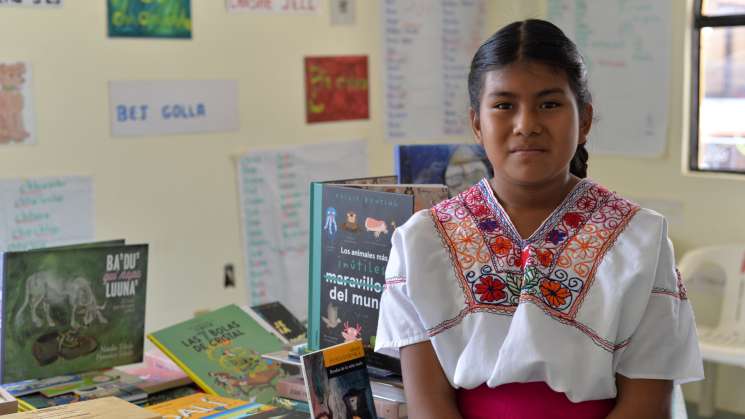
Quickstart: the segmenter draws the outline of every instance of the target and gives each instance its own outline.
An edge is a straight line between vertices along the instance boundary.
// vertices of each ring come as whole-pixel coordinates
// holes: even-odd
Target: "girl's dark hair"
[[[512,63],[520,61],[531,61],[541,63],[550,67],[563,70],[566,75],[569,85],[576,98],[578,108],[581,113],[592,100],[589,90],[585,63],[575,44],[555,25],[547,21],[535,19],[530,19],[512,23],[500,29],[482,44],[476,52],[472,61],[468,79],[468,87],[471,108],[478,114],[483,87],[485,73],[502,68]],[[584,144],[579,144],[570,164],[570,173],[584,179],[587,175],[587,163],[589,156]]]

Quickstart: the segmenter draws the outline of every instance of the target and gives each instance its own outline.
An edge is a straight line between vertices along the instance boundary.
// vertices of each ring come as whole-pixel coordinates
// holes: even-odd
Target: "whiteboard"
[[[589,136],[588,148],[590,153],[636,157],[658,157],[664,153],[666,145],[668,112],[671,36],[671,0],[548,0],[548,19],[557,25],[576,43],[587,62],[596,120]]]
[[[248,298],[251,305],[279,300],[300,319],[307,318],[307,299],[309,264],[308,250],[310,229],[309,214],[310,182],[315,181],[367,177],[368,150],[366,142],[362,140],[316,144],[277,149],[256,150],[244,154],[238,159],[237,168],[242,222]]]

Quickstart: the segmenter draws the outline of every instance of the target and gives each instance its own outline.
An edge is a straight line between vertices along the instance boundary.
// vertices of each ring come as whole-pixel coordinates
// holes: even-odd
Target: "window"
[[[696,171],[745,173],[745,0],[694,0],[694,22],[692,46],[692,101],[690,169]]]

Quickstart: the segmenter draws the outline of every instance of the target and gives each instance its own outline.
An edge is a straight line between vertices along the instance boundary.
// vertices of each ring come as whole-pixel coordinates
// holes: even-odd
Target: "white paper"
[[[321,10],[320,0],[226,0],[226,7],[229,12],[246,12],[263,13],[286,14],[292,15],[297,14],[319,14]]]
[[[23,144],[36,144],[35,126],[33,113],[32,80],[32,70],[29,62],[0,62],[0,105],[0,141],[0,145]]]
[[[93,190],[91,177],[47,177],[44,178],[0,180],[0,251],[13,251],[90,241],[94,238]]]
[[[330,7],[331,11],[330,16],[330,21],[331,25],[354,25],[356,17],[356,0],[330,0]]]
[[[467,90],[467,78],[471,60],[482,40],[483,18],[485,14],[484,0],[458,1],[405,0],[381,0],[383,29],[386,127],[386,138],[396,142],[419,139],[447,138],[451,139],[469,137],[471,132],[468,117],[469,104]]]
[[[0,7],[5,6],[21,6],[28,7],[51,8],[58,8],[63,6],[63,0],[0,0]]]
[[[239,127],[238,84],[237,80],[163,80],[159,81],[109,81],[111,130],[113,136],[136,136],[187,133],[238,131]]]
[[[643,157],[653,157],[662,155],[666,148],[671,38],[671,0],[549,0],[548,5],[549,20],[556,24],[577,44],[588,65],[591,91],[597,120],[591,130],[588,144],[590,153]]]
[[[307,318],[309,219],[309,193],[311,181],[353,178],[367,176],[368,151],[366,143],[361,140],[344,142],[308,145],[289,148],[252,151],[241,156],[237,168],[245,253],[247,288],[251,305],[277,300],[282,302],[300,319]]]

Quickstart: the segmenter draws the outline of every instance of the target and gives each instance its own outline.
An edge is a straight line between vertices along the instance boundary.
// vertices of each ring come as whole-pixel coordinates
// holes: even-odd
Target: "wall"
[[[381,74],[381,40],[378,1],[358,0],[356,26],[330,27],[327,12],[317,16],[228,15],[222,1],[192,1],[194,24],[192,41],[116,39],[106,38],[105,1],[67,0],[61,10],[0,9],[1,61],[30,61],[33,67],[33,86],[38,138],[38,145],[0,148],[0,177],[87,175],[94,176],[96,239],[125,238],[130,242],[145,242],[151,244],[147,329],[154,330],[180,320],[201,308],[214,308],[230,302],[246,303],[235,169],[230,156],[256,148],[366,137],[369,144],[371,174],[391,173],[391,147],[383,138]],[[670,111],[667,153],[660,159],[634,159],[591,156],[590,176],[622,193],[643,198],[659,198],[681,202],[681,222],[670,230],[679,254],[700,245],[744,241],[745,230],[743,182],[738,178],[686,175],[681,172],[681,158],[688,133],[688,4],[674,0]],[[240,84],[241,130],[235,133],[111,139],[109,129],[107,81],[126,79],[202,79],[207,78],[238,79]],[[370,60],[371,120],[309,125],[304,122],[302,59],[307,55],[338,55],[367,54]],[[544,0],[489,0],[488,33],[514,19],[545,16]],[[736,384],[745,381],[745,373],[741,369],[722,368],[718,395],[719,407],[745,412],[745,400]],[[222,267],[227,261],[236,264],[238,285],[236,289],[222,289]],[[688,396],[695,398],[696,387],[686,387]]]

